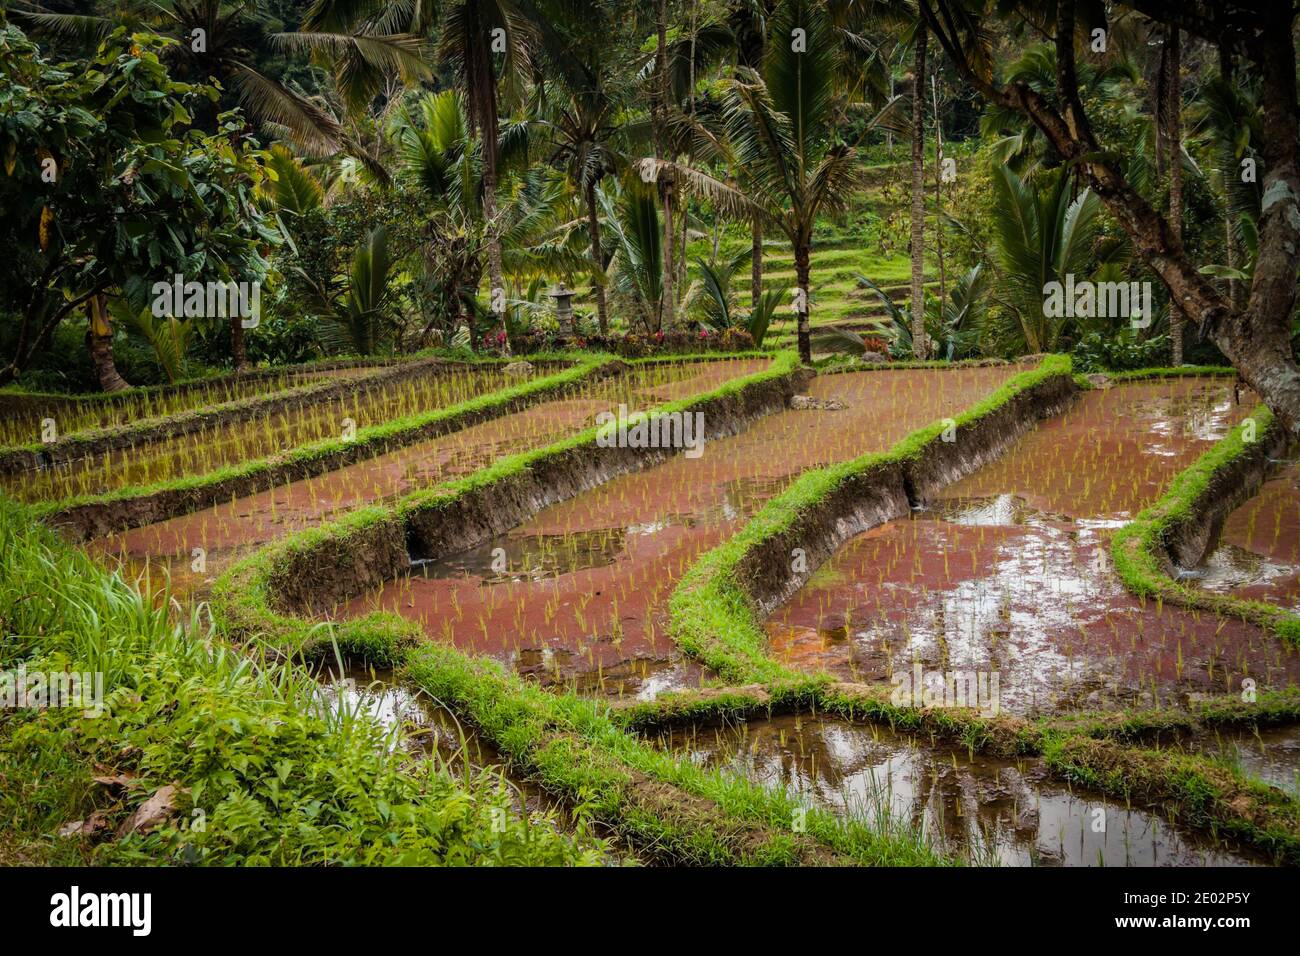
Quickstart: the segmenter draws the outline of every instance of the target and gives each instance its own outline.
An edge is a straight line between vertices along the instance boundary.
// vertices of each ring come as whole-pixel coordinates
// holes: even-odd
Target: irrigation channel
[[[705,392],[728,380],[765,369],[771,360],[761,358],[655,363],[634,366],[624,374],[582,382],[557,398],[457,431],[328,472],[215,506],[96,540],[87,546],[92,553],[121,560],[124,572],[132,578],[147,577],[153,585],[168,580],[174,596],[199,596],[234,561],[263,545],[298,530],[320,524],[352,508],[389,499],[477,471],[502,457],[545,445],[590,425],[597,414],[623,403],[640,407]],[[474,396],[465,389],[444,388],[435,403],[418,406],[421,411],[450,405]],[[474,395],[489,384],[484,380],[475,382]],[[203,562],[194,561],[195,549],[202,549]]]
[[[788,409],[762,418],[737,435],[708,444],[699,458],[678,455],[654,467],[622,476],[544,510],[520,526],[465,553],[423,562],[417,553],[414,572],[344,604],[336,613],[353,617],[383,607],[420,622],[431,639],[447,641],[468,652],[489,655],[542,682],[593,694],[651,697],[663,690],[697,685],[709,675],[677,654],[665,628],[664,605],[679,577],[698,555],[719,543],[802,472],[884,449],[923,425],[953,415],[988,394],[1024,366],[1005,365],[945,370],[892,370],[821,375],[807,390],[823,407]]]

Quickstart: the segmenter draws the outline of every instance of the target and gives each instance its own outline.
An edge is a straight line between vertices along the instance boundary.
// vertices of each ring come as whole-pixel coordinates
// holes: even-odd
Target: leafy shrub
[[[1113,336],[1107,336],[1099,332],[1093,332],[1086,335],[1077,343],[1072,353],[1075,370],[1083,372],[1121,371],[1160,366],[1165,363],[1169,350],[1168,336],[1162,335],[1139,341],[1131,330],[1125,330]]]

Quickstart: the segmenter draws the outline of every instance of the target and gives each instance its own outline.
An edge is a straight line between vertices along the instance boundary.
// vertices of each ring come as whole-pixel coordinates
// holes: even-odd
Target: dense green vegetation
[[[552,864],[594,862],[594,852],[557,833],[550,821],[520,817],[512,789],[497,778],[455,776],[434,758],[413,757],[405,738],[356,706],[332,705],[315,678],[293,665],[254,659],[221,644],[197,613],[181,621],[52,536],[16,506],[0,506],[0,619],[6,639],[0,646],[0,664],[7,673],[97,672],[104,675],[104,714],[77,707],[0,709],[0,826],[6,834],[0,864],[18,863],[367,864],[493,863]],[[77,824],[87,839],[59,839],[55,833]],[[116,830],[119,840],[100,839]]]
[[[898,706],[883,685],[853,683],[776,656],[752,578],[764,547],[796,545],[844,494],[891,496],[895,516],[922,504],[917,488],[996,458],[995,429],[1018,434],[1079,391],[1147,379],[1228,376],[1260,406],[1110,538],[1105,571],[1139,598],[1247,621],[1290,651],[1300,638],[1295,610],[1193,587],[1170,576],[1170,537],[1206,516],[1237,470],[1269,467],[1254,430],[1280,450],[1300,437],[1300,142],[1295,8],[1259,0],[1222,4],[990,0],[411,0],[0,0],[0,380],[0,469],[26,507],[0,496],[0,674],[102,674],[103,708],[0,705],[0,864],[594,865],[628,852],[675,864],[947,865],[984,859],[950,853],[924,824],[887,811],[845,812],[653,744],[648,729],[785,714],[825,714],[1003,759],[1033,758],[1044,777],[1150,810],[1284,862],[1300,862],[1300,801],[1217,756],[1164,747],[1175,738],[1297,722],[1295,690],[1187,700],[1182,708],[988,716],[967,707]],[[577,388],[645,361],[706,354],[762,358],[743,375],[678,392],[638,391],[656,413],[719,412],[728,433],[779,412],[845,412],[844,402],[802,395],[844,372],[992,366],[1033,355],[998,387],[884,450],[818,459],[798,472],[731,476],[719,538],[664,560],[663,625],[689,688],[638,703],[543,687],[379,604],[347,616],[397,566],[424,564],[412,542],[426,532],[491,544],[506,526],[641,467],[597,448],[600,399]],[[276,528],[181,597],[107,570],[106,532],[151,529],[181,558],[228,529],[206,512],[261,496],[241,517]],[[447,759],[407,727],[332,695],[322,667],[373,666],[470,724],[505,768]],[[466,391],[410,388],[362,407],[344,365],[393,367],[399,376],[437,358],[465,361]],[[374,458],[486,424],[473,466],[402,485],[379,480],[429,463]],[[371,463],[363,490],[325,510],[306,480]],[[707,523],[684,505],[635,528],[645,535]],[[564,429],[529,444],[518,417],[533,412]],[[951,432],[990,439],[956,466]],[[563,805],[563,817],[523,799],[520,779]],[[561,598],[527,623],[542,646]],[[305,424],[282,439],[273,418],[291,405]],[[347,579],[334,609],[308,585]],[[84,484],[57,484],[59,467],[81,464]],[[193,459],[159,446],[190,434]],[[58,525],[87,539],[87,554],[56,535]],[[745,511],[751,478],[763,505]]]

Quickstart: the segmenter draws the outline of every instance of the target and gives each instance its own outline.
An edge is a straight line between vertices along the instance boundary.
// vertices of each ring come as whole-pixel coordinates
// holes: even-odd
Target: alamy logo
[[[1152,320],[1152,286],[1151,282],[1075,281],[1073,274],[1066,274],[1064,284],[1053,280],[1043,286],[1043,316],[1052,318],[1128,318],[1134,329],[1149,328]]]
[[[954,707],[978,709],[983,716],[996,716],[1000,711],[1000,675],[999,671],[985,672],[960,670],[947,672],[935,671],[924,672],[919,662],[909,671],[897,671],[892,676],[893,689],[890,700],[895,706],[921,708],[949,708]]]
[[[86,718],[100,717],[104,711],[104,676],[102,672],[75,672],[55,671],[47,672],[29,671],[21,664],[15,671],[0,671],[0,709],[19,709],[80,708]]]
[[[78,886],[73,885],[69,893],[59,893],[51,896],[50,926],[61,928],[92,927],[130,927],[136,937],[149,936],[151,931],[151,893],[81,893]]]
[[[202,318],[225,317],[239,317],[243,328],[249,329],[256,328],[260,321],[260,282],[185,282],[182,274],[176,274],[172,282],[158,281],[152,287],[153,300],[152,313],[155,318],[173,317]]]
[[[686,458],[699,458],[702,454],[705,441],[703,412],[637,413],[629,415],[627,404],[619,404],[617,413],[605,411],[596,416],[598,446],[632,448],[682,448]]]

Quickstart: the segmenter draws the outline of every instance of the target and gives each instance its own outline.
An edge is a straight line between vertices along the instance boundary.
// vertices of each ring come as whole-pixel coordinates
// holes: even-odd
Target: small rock
[[[845,404],[835,399],[820,399],[810,396],[803,396],[797,395],[792,397],[790,407],[794,410],[841,410],[846,408]]]
[[[1095,388],[1110,388],[1112,383],[1110,376],[1103,373],[1094,373],[1086,376],[1087,381]]]
[[[860,357],[859,361],[865,364],[887,364],[889,360],[887,356],[875,351],[866,351]]]
[[[535,367],[529,362],[521,360],[509,363],[504,370],[505,374],[509,376],[519,376],[531,374]]]

